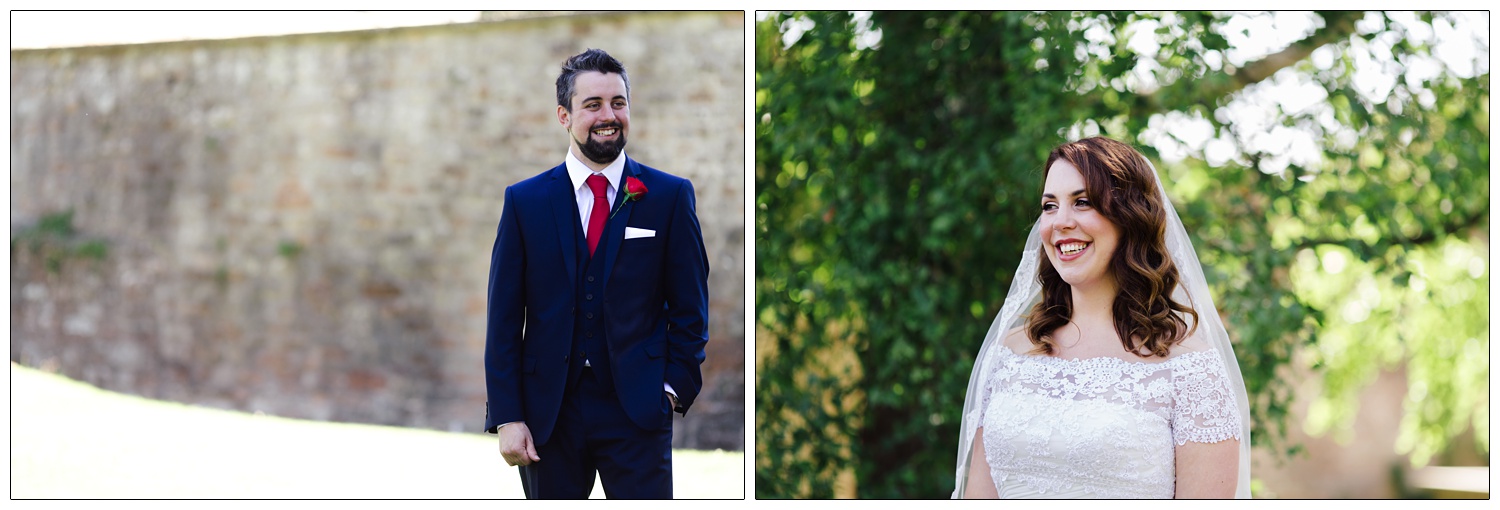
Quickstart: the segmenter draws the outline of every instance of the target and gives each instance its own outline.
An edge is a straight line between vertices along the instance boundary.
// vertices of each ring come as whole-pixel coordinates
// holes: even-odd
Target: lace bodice
[[[1211,443],[1239,437],[1242,420],[1218,353],[1212,350],[1187,352],[1160,362],[1134,362],[1116,358],[1065,359],[1017,353],[999,345],[995,362],[990,364],[978,417],[984,427],[982,438],[992,477],[1001,497],[1173,498],[1175,487],[1175,447],[1191,441]]]

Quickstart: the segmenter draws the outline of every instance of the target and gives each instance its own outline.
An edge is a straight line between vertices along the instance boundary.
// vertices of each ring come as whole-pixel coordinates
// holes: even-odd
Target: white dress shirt
[[[585,236],[588,235],[589,220],[595,200],[592,190],[586,185],[586,178],[596,174],[603,175],[609,181],[606,193],[607,204],[614,204],[616,193],[623,181],[623,169],[626,156],[624,152],[600,172],[595,172],[579,159],[569,149],[565,159],[566,168],[575,190],[575,195]]]

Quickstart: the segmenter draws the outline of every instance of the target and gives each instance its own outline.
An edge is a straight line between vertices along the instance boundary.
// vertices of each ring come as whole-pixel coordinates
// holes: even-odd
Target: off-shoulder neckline
[[[1160,361],[1134,361],[1112,356],[1098,356],[1083,358],[1064,358],[1048,355],[1016,353],[1008,345],[999,345],[1009,355],[1024,359],[1033,359],[1044,362],[1081,365],[1116,363],[1131,366],[1152,366],[1172,364],[1180,359],[1201,355],[1216,354],[1216,350],[1210,347],[1181,353]]]

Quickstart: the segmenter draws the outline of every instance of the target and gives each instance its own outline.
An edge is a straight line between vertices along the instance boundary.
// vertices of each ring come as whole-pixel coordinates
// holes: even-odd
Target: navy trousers
[[[663,391],[660,404],[664,412],[660,427],[650,430],[641,429],[627,417],[612,384],[600,382],[593,370],[585,368],[575,384],[566,389],[556,426],[547,443],[537,447],[538,462],[519,468],[527,499],[587,499],[592,491],[596,472],[608,499],[670,499],[672,495],[671,444],[672,433],[670,401]]]

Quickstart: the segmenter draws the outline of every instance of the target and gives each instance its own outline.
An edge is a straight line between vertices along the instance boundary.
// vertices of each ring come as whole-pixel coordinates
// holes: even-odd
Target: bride
[[[958,457],[954,498],[1249,498],[1249,415],[1244,385],[1225,330],[1206,285],[1200,263],[1151,163],[1129,145],[1100,136],[1058,146],[1047,157],[1039,218],[1030,233],[1008,295],[979,352],[967,392]]]

